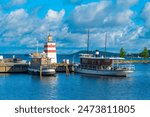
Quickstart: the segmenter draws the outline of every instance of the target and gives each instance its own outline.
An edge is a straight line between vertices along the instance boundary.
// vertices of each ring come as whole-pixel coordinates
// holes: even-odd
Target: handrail
[[[135,70],[135,66],[133,65],[120,65],[118,66],[113,66],[113,68],[120,69],[126,69],[131,70]]]

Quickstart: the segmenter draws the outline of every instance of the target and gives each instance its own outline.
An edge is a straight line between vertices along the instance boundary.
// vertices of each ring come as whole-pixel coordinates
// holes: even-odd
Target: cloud
[[[75,7],[75,8],[72,12],[69,18],[69,26],[75,28],[73,27],[81,28],[79,27],[86,28],[100,27],[104,27],[121,26],[126,25],[132,21],[131,17],[132,18],[134,14],[132,10],[128,9],[119,10],[120,7],[123,7],[121,6],[116,5],[115,7],[111,1],[102,1],[100,2],[91,3],[83,5],[82,5]]]
[[[26,10],[22,8],[13,10],[7,13],[2,10],[0,12],[0,43],[1,53],[3,50],[3,48],[7,48],[8,46],[12,49],[6,51],[15,52],[20,52],[29,53],[34,51],[36,47],[36,41],[38,40],[42,52],[44,42],[46,41],[48,33],[50,32],[57,43],[57,51],[60,53],[67,53],[76,51],[86,49],[87,37],[87,29],[90,28],[90,50],[95,50],[97,49],[104,50],[105,35],[107,31],[107,45],[108,49],[107,50],[119,52],[120,48],[123,47],[129,50],[137,50],[136,48],[141,46],[148,46],[150,43],[145,43],[144,41],[147,30],[144,26],[137,24],[134,19],[137,14],[130,8],[138,2],[137,0],[117,0],[117,2],[108,1],[92,2],[75,6],[71,12],[67,13],[67,10],[61,9],[63,10],[58,11],[50,9],[46,12],[43,17],[38,17],[37,15],[33,15],[32,12]],[[149,11],[149,3],[147,3],[144,8],[141,16],[144,20],[146,26],[149,26],[150,19],[148,15]],[[16,50],[11,48],[21,48]],[[76,3],[78,1],[71,1],[72,3],[74,2]]]
[[[135,43],[135,42],[140,43],[140,37],[143,35],[144,31],[144,27],[136,24],[133,19],[135,17],[136,13],[132,10],[129,8],[137,4],[138,0],[132,0],[134,1],[127,0],[121,1],[123,0],[117,0],[117,3],[115,4],[111,1],[103,1],[90,3],[77,6],[75,8],[71,13],[69,18],[67,22],[69,27],[69,31],[78,35],[76,35],[77,40],[79,38],[81,42],[79,44],[78,41],[74,39],[74,37],[70,35],[69,39],[70,38],[75,41],[73,43],[77,45],[78,46],[86,48],[86,45],[87,35],[86,31],[89,27],[90,31],[90,36],[91,40],[90,45],[92,50],[98,49],[103,49],[104,47],[105,33],[107,32],[108,41],[107,44],[111,51],[117,50],[121,47],[123,47],[129,50],[129,51],[133,50],[137,47]]]
[[[138,3],[139,0],[117,0],[117,5],[123,8],[130,7]]]
[[[24,22],[22,21],[28,17],[28,13],[26,13],[24,9],[20,9],[16,10],[12,12],[11,11],[7,18],[8,23],[11,24],[15,24],[16,22],[16,25],[21,23],[21,21]],[[18,23],[18,21],[19,21],[19,22]]]
[[[141,15],[145,22],[145,26],[150,27],[150,15],[148,15],[150,12],[150,2],[148,2],[146,3]]]
[[[15,5],[21,5],[26,3],[28,1],[24,0],[11,0],[10,4],[14,6]]]
[[[19,9],[12,11],[9,13],[8,14],[2,13],[0,19],[0,34],[1,38],[0,41],[0,45],[1,47],[5,47],[9,46],[11,49],[11,47],[15,47],[26,48],[24,52],[29,53],[28,49],[34,51],[32,50],[36,48],[33,46],[36,46],[36,42],[38,39],[40,44],[41,42],[41,46],[39,47],[43,48],[43,43],[47,40],[47,36],[50,30],[52,34],[54,37],[54,39],[57,38],[58,33],[61,28],[63,28],[63,24],[61,23],[63,19],[65,12],[63,9],[59,12],[60,11],[55,11],[51,9],[49,10],[48,11],[44,18],[38,18],[37,16],[33,16],[29,14],[26,10],[21,8],[22,9]],[[20,50],[16,50],[19,52],[22,52]],[[62,31],[61,33],[63,33]]]
[[[64,0],[64,3],[76,5],[82,4],[83,0]]]
[[[150,10],[150,2],[147,2],[144,7],[141,14],[141,18],[143,19],[143,24],[144,26],[143,33],[140,38],[141,38],[142,43],[140,44],[143,45],[143,47],[147,47],[145,46],[149,47],[150,45],[149,41],[150,37],[150,18],[149,14]]]
[[[50,9],[47,14],[45,18],[47,21],[52,22],[59,22],[63,19],[65,12],[65,10],[64,9],[59,12],[55,11]]]
[[[9,12],[13,9],[17,9],[15,8],[21,7],[25,5],[26,5],[27,1],[28,0],[1,0],[0,3],[0,10],[3,11],[8,12],[9,10]]]

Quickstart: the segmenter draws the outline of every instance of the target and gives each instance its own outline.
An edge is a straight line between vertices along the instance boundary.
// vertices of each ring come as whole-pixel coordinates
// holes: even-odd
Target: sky
[[[80,50],[85,50],[87,45],[87,39],[88,37],[87,32],[88,28],[90,32],[90,50],[97,50],[104,51],[105,38],[107,34],[107,51],[114,52],[119,52],[121,47],[125,49],[127,53],[132,53],[141,52],[145,46],[150,49],[150,0],[0,0],[0,54],[7,53],[21,53],[19,54],[30,53],[36,51],[36,42],[39,41],[39,49],[42,53],[44,44],[47,40],[47,37],[49,33],[53,36],[53,40],[57,43],[57,53],[72,53],[76,52]]]

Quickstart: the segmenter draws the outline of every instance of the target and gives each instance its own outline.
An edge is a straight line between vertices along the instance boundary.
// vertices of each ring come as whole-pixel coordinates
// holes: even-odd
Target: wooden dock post
[[[42,66],[40,66],[40,77],[42,77]]]
[[[66,75],[68,78],[69,74],[69,71],[68,64],[64,65],[66,66]]]

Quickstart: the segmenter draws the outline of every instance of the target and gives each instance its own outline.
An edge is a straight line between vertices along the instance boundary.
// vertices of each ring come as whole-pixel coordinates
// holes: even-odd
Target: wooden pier
[[[56,64],[56,72],[74,72],[74,68],[73,64],[69,64],[59,63],[61,64]]]
[[[15,63],[12,62],[8,63],[0,63],[0,73],[27,73],[28,71],[29,64],[27,63]],[[75,71],[74,70],[74,68],[72,64],[55,64],[56,68],[56,72],[58,73],[59,72],[63,72],[67,73]]]
[[[1,63],[0,66],[0,73],[26,73],[28,70],[29,64],[25,63]]]

